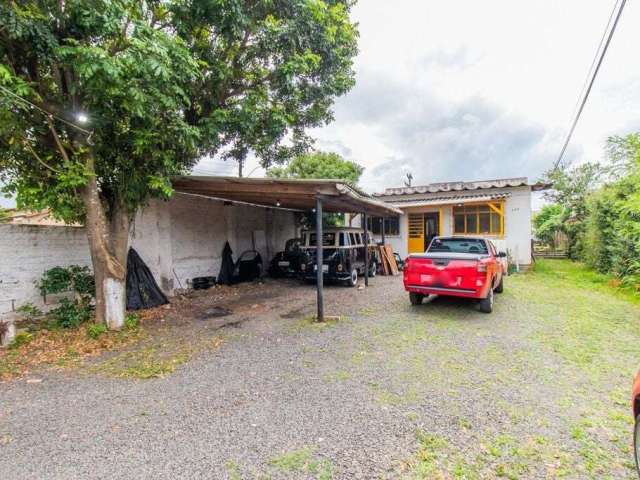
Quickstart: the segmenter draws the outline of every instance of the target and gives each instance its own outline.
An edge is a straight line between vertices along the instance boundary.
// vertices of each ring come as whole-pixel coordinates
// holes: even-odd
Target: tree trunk
[[[110,212],[111,220],[107,221],[104,203],[101,198],[95,175],[92,175],[81,193],[86,212],[86,228],[91,254],[96,286],[96,304],[95,319],[96,323],[105,323],[111,329],[120,329],[124,324],[126,301],[126,256],[128,244],[129,224],[129,217],[125,208],[118,202]],[[93,158],[88,158],[87,167],[90,172],[95,172]]]

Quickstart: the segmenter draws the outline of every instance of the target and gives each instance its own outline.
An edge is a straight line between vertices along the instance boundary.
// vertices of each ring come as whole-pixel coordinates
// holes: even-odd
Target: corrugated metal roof
[[[487,202],[505,199],[512,195],[508,192],[502,192],[500,193],[466,194],[449,195],[431,196],[426,198],[398,199],[387,199],[386,201],[391,204],[400,208],[416,207],[438,205],[447,205],[463,203],[483,202]]]
[[[538,183],[529,185],[527,177],[519,177],[517,178],[511,178],[488,180],[465,182],[448,182],[434,183],[422,186],[388,188],[382,193],[376,193],[375,196],[380,197],[403,195],[409,195],[433,193],[456,191],[481,190],[496,188],[531,186],[533,190],[541,190],[549,187],[549,185]]]

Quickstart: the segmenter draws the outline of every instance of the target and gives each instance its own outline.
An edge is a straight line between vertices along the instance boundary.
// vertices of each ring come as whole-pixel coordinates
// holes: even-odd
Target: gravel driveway
[[[311,286],[285,281],[250,287],[247,296],[226,303],[234,314],[208,322],[186,314],[165,320],[194,338],[223,335],[220,347],[203,351],[165,378],[145,380],[116,379],[87,369],[43,372],[0,385],[0,479],[149,478],[274,479],[411,478],[633,478],[629,416],[626,396],[638,354],[638,306],[614,295],[599,294],[603,305],[591,303],[584,313],[580,306],[592,297],[588,286],[559,291],[560,272],[511,276],[492,316],[478,313],[468,301],[441,299],[419,307],[410,307],[399,277],[376,277],[367,290],[327,287],[327,314],[343,316],[340,320],[320,325],[311,322],[316,291]],[[602,332],[585,332],[576,317],[605,318]],[[576,338],[592,356],[587,363],[566,346]],[[611,343],[613,333],[623,340]]]

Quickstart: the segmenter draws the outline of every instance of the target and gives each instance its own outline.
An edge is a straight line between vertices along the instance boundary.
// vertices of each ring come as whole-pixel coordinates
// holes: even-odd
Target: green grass
[[[300,473],[313,475],[318,480],[332,480],[334,468],[332,463],[326,459],[319,459],[315,457],[315,449],[310,447],[306,447],[301,449],[284,453],[274,457],[269,460],[269,465],[282,472],[289,473]]]
[[[375,401],[397,408],[418,404],[433,391],[448,392],[447,412],[465,419],[449,437],[433,437],[433,433],[424,432],[418,441],[417,453],[409,460],[409,478],[460,479],[491,478],[633,478],[632,423],[628,394],[640,355],[640,310],[637,294],[618,288],[611,279],[570,261],[541,260],[533,272],[508,277],[504,294],[497,297],[496,308],[492,316],[479,316],[454,303],[433,304],[416,310],[400,305],[385,322],[377,324],[368,341],[367,358],[393,367],[395,375],[385,382],[378,381],[372,393]],[[478,408],[499,422],[494,428],[482,421],[480,430],[458,399],[468,395],[470,389],[478,396]],[[475,446],[458,441],[471,435],[478,440]]]

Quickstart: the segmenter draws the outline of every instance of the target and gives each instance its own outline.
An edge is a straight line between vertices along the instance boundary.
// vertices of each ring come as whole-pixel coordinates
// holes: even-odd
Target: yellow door
[[[417,214],[409,214],[408,219],[408,253],[423,253],[425,249],[424,246],[424,215],[421,213]]]

